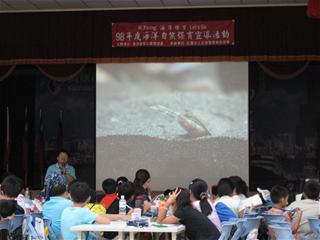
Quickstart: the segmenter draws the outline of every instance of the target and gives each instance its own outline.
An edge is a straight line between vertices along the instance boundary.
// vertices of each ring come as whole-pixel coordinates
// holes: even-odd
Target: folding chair
[[[218,240],[228,240],[230,236],[232,228],[235,224],[234,222],[225,222],[222,224],[221,233],[221,234]]]
[[[311,230],[315,236],[315,239],[319,240],[320,238],[320,219],[315,217],[309,217],[308,220],[310,227]]]
[[[262,219],[264,218],[260,216],[257,217],[253,218],[246,218],[246,220],[243,225],[242,228],[243,226],[243,231],[241,237],[241,238],[245,238],[251,231],[255,229],[259,229],[260,224]]]
[[[4,219],[0,224],[0,230],[8,230],[9,232],[10,226],[10,221],[8,219]]]
[[[280,227],[284,227],[291,228],[291,226],[288,222],[284,221],[280,221],[272,220],[270,223],[270,225],[272,225]]]
[[[32,212],[31,215],[33,217],[37,217],[43,219],[44,217],[42,212]]]
[[[44,226],[48,228],[49,234],[47,238],[47,240],[60,240],[58,239],[57,239],[52,227],[52,223],[51,220],[45,217],[43,218],[44,224]]]
[[[25,216],[23,215],[15,215],[12,221],[11,222],[9,232],[11,233],[18,229],[20,227],[22,227],[24,219],[25,219]]]
[[[244,216],[244,218],[253,218],[258,217],[259,214],[257,213],[246,213]]]
[[[7,239],[9,235],[10,221],[8,219],[4,219],[0,224],[0,239]]]
[[[239,240],[244,232],[245,230],[244,226],[243,228],[244,223],[248,220],[244,219],[238,219],[236,223],[237,228],[231,239],[232,240]]]
[[[30,240],[45,240],[45,238],[42,234],[37,232],[36,228],[33,224],[34,220],[35,222],[37,218],[44,220],[43,219],[38,217],[40,215],[36,216],[33,216],[31,215],[26,217],[26,233]]]
[[[283,215],[271,214],[262,214],[262,218],[263,217],[265,222],[267,226],[270,225],[271,221],[285,221],[285,217]]]
[[[275,234],[276,240],[295,240],[295,238],[292,233],[291,228],[275,226],[274,225],[270,225],[269,227]]]

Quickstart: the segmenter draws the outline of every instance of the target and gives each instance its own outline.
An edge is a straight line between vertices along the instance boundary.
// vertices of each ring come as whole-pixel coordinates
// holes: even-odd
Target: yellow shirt
[[[85,206],[94,213],[99,215],[100,214],[106,214],[106,210],[104,206],[98,203],[89,203]]]

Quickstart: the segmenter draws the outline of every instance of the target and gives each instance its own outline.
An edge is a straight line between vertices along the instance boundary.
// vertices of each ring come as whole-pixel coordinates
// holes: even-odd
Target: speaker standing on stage
[[[51,174],[55,172],[62,174],[66,179],[68,183],[69,183],[75,179],[76,179],[75,170],[72,166],[68,164],[69,158],[69,154],[67,151],[63,150],[62,150],[58,153],[57,158],[57,163],[53,164],[47,168],[46,177]]]

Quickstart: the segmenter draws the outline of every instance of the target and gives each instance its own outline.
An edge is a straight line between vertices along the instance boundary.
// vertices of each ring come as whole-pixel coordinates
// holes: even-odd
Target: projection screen
[[[248,181],[248,63],[237,63],[222,62],[218,63],[148,63],[126,64],[97,64],[97,105],[96,128],[96,181],[97,189],[101,189],[101,183],[106,178],[116,178],[120,176],[125,176],[133,181],[136,170],[143,168],[149,170],[152,180],[152,190],[162,190],[179,186],[187,186],[193,178],[199,177],[207,181],[209,186],[216,184],[220,178],[232,175],[238,175]]]

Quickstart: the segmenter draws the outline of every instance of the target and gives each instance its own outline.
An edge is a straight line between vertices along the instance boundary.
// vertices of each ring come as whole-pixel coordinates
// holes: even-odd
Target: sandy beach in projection
[[[97,176],[105,176],[105,170],[113,177],[117,177],[120,169],[124,176],[133,177],[136,170],[140,168],[146,168],[150,170],[153,180],[153,189],[160,190],[164,187],[172,188],[172,179],[176,185],[186,186],[192,178],[200,176],[207,176],[207,180],[210,184],[214,184],[221,177],[231,175],[247,173],[248,169],[248,151],[247,140],[236,139],[219,137],[215,138],[208,137],[196,140],[168,140],[145,136],[119,136],[115,136],[101,137],[97,138],[97,167]],[[97,179],[98,183],[104,179]],[[162,183],[161,186],[157,183]]]

